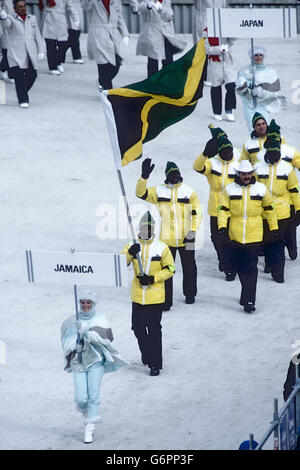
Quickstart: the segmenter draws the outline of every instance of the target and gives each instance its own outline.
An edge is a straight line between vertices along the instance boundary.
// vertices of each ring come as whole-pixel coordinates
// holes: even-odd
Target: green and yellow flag
[[[190,115],[196,107],[198,99],[202,97],[203,89],[203,71],[206,64],[206,50],[203,38],[195,46],[179,59],[167,65],[147,79],[121,88],[105,90],[99,94],[104,107],[107,125],[114,153],[116,167],[120,168],[141,157],[143,150],[143,144],[155,138],[166,128]]]

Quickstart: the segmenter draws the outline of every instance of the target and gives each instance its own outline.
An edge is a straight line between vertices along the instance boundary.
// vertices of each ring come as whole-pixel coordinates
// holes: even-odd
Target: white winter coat
[[[186,42],[176,37],[174,28],[173,17],[173,11],[171,7],[171,0],[162,0],[162,10],[157,11],[156,7],[152,6],[153,2],[147,0],[143,0],[138,6],[139,15],[140,13],[142,20],[141,30],[138,39],[136,53],[138,55],[143,55],[153,59],[162,60],[166,59],[165,52],[164,38],[168,39],[173,47],[173,54],[177,53],[185,49],[186,45]]]
[[[110,16],[107,12],[102,1],[103,0],[81,0],[81,5],[83,10],[87,11],[88,17],[88,35],[87,50],[89,58],[95,60],[97,64],[104,64],[109,63],[116,66],[116,54],[121,57],[121,43],[122,37],[130,36],[124,19],[122,13],[122,5],[120,0],[110,0]]]
[[[80,0],[73,0],[73,5],[77,13],[79,21],[80,21],[79,26],[76,25],[76,22],[68,10],[66,10],[67,25],[68,29],[79,30],[81,30],[83,27],[83,12],[80,4]]]
[[[56,6],[52,7],[49,7],[46,0],[42,0],[44,6],[42,18],[41,23],[41,30],[42,34],[45,39],[51,39],[59,41],[67,41],[68,37],[67,14],[71,16],[74,22],[79,21],[79,17],[77,12],[73,4],[72,0],[55,0]]]
[[[8,49],[8,40],[7,31],[3,28],[1,26],[1,22],[0,24],[0,49]],[[4,0],[3,6],[6,13],[12,16],[14,16],[15,13],[12,0]]]
[[[207,27],[207,8],[225,8],[227,1],[225,0],[194,0],[194,7],[192,27],[193,39],[194,45],[205,35],[204,31]]]
[[[45,51],[45,46],[44,41],[41,36],[37,21],[35,16],[27,14],[25,21],[15,13],[13,17],[9,15],[5,20],[1,20],[2,27],[7,31],[8,39],[8,50],[7,55],[9,66],[10,67],[18,66],[23,69],[28,68],[28,56],[30,59],[33,67],[36,71],[38,67],[38,59],[37,54]]]
[[[234,59],[232,53],[232,46],[234,42],[234,39],[228,38],[219,38],[219,46],[213,46],[209,45],[208,39],[205,39],[206,51],[208,56],[219,56],[221,61],[214,61],[208,57],[207,76],[207,80],[215,87],[225,84],[235,82],[236,76],[236,68],[234,63]],[[221,52],[221,44],[228,44],[228,52],[224,53]]]

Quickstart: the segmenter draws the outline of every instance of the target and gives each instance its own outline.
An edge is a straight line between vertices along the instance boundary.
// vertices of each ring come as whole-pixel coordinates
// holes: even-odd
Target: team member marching
[[[14,3],[15,16],[8,15],[3,8],[0,12],[0,18],[3,29],[7,32],[8,46],[7,57],[10,77],[14,78],[17,97],[20,107],[24,108],[28,108],[29,104],[29,99],[28,92],[33,85],[37,77],[37,61],[44,58],[44,42],[41,36],[37,22],[36,17],[27,13],[26,2],[22,0],[16,0]]]
[[[127,255],[127,261],[128,265],[132,264],[135,276],[132,282],[131,296],[132,302],[132,329],[137,339],[141,355],[142,362],[149,367],[151,376],[158,376],[162,367],[162,342],[161,321],[163,308],[165,301],[165,281],[174,275],[175,269],[173,257],[168,247],[164,242],[155,239],[154,230],[155,223],[150,212],[146,212],[140,221],[139,226],[138,243],[130,244],[130,243],[125,246],[122,252]],[[137,253],[140,253],[144,275],[141,275],[137,259]]]
[[[148,158],[143,161],[141,178],[138,180],[136,188],[136,195],[140,198],[157,206],[161,216],[161,228],[160,239],[168,245],[175,260],[177,250],[179,253],[181,260],[183,275],[183,293],[186,298],[186,303],[190,304],[194,303],[197,292],[197,268],[195,258],[195,241],[196,233],[200,225],[202,217],[202,209],[197,195],[194,190],[184,183],[178,167],[174,162],[167,162],[165,173],[166,178],[164,184],[147,188],[147,181],[155,165],[151,163],[151,159]],[[166,281],[166,297],[164,311],[169,311],[173,303],[173,284],[172,277]]]
[[[98,299],[97,294],[91,291],[85,290],[78,293],[79,305],[79,320],[76,322],[76,316],[74,315],[66,319],[62,325],[61,330],[61,342],[65,360],[65,370],[70,373],[73,373],[76,410],[80,412],[85,418],[85,422],[84,443],[91,443],[93,440],[93,435],[95,428],[95,424],[100,421],[99,409],[100,403],[100,389],[103,373],[115,371],[122,366],[129,363],[121,357],[118,352],[111,344],[113,340],[113,334],[106,317],[103,312],[96,311],[96,306]],[[80,337],[80,344],[77,344],[78,338],[78,332]]]
[[[284,250],[286,242],[286,237],[291,221],[291,203],[296,211],[293,222],[298,225],[300,222],[300,206],[299,183],[295,171],[289,162],[282,160],[281,155],[280,137],[274,133],[273,136],[269,136],[264,145],[265,148],[259,152],[257,157],[259,162],[256,168],[256,172],[258,180],[267,186],[273,196],[277,215],[280,235],[278,241],[270,240],[268,228],[265,223],[264,246],[264,251],[266,263],[265,272],[271,272],[272,276],[275,281],[280,283],[284,282],[284,275],[285,257]],[[273,122],[271,127],[275,127],[275,122]]]
[[[231,281],[235,279],[235,273],[227,271],[225,269],[225,265],[223,254],[226,243],[225,239],[219,235],[217,220],[221,194],[226,185],[234,181],[235,175],[235,166],[240,155],[239,151],[233,147],[227,136],[223,130],[219,128],[214,128],[211,124],[209,127],[213,138],[208,141],[203,152],[195,161],[193,167],[197,172],[206,176],[210,187],[210,192],[208,206],[208,213],[210,217],[211,240],[217,253],[219,264],[219,269],[222,273],[224,269],[227,281]]]
[[[278,227],[276,213],[273,207],[273,199],[266,186],[256,181],[253,175],[254,170],[250,162],[245,160],[238,164],[237,171],[234,182],[226,186],[223,192],[218,210],[218,227],[220,235],[225,238],[229,238],[230,242],[226,246],[226,253],[225,258],[231,269],[237,272],[241,283],[241,288],[240,305],[244,306],[244,311],[251,314],[255,309],[256,291],[258,271],[257,267],[258,259],[258,255],[263,237],[263,230],[262,217],[266,218],[272,236],[276,238],[278,235]],[[230,218],[229,231],[228,228],[228,219]]]

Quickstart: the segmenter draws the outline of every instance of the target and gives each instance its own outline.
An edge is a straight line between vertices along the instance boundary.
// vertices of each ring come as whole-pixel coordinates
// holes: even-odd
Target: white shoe
[[[25,102],[26,103],[21,103],[18,105],[22,108],[28,108],[29,106],[29,104]]]
[[[233,113],[232,112],[230,113],[225,113],[228,120],[233,122],[234,120],[235,122],[235,117]]]
[[[220,121],[222,121],[222,115],[214,114],[213,116],[215,120]]]
[[[84,60],[82,59],[75,59],[74,58],[73,63],[78,64],[83,64],[84,62]]]
[[[49,73],[53,75],[57,75],[57,76],[61,74],[59,71],[60,70],[49,70]]]
[[[93,435],[95,428],[95,424],[93,423],[88,423],[85,425],[84,438],[84,443],[92,443],[93,441]]]
[[[57,70],[61,73],[65,72],[64,71],[64,69],[63,65],[59,64],[57,67]]]

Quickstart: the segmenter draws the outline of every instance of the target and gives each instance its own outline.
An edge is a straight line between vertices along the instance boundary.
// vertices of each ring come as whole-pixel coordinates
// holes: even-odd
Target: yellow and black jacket
[[[278,220],[279,219],[285,219],[290,217],[290,207],[292,203],[296,211],[300,210],[300,206],[299,183],[295,171],[289,162],[287,162],[280,159],[279,162],[273,165],[267,163],[261,158],[255,169],[257,180],[267,186],[273,198]],[[264,154],[265,150],[261,152]]]
[[[141,259],[142,266],[144,273],[150,276],[154,276],[154,284],[147,286],[142,286],[136,276],[140,274],[139,266],[136,257],[133,257],[127,252],[131,245],[130,243],[125,246],[122,251],[122,254],[126,254],[128,265],[132,264],[134,272],[134,278],[132,282],[131,295],[132,302],[135,302],[144,305],[165,303],[165,281],[173,276],[175,272],[175,265],[173,257],[169,248],[164,242],[153,238],[149,240],[138,240],[141,246],[141,250],[139,254]]]
[[[220,206],[218,210],[218,228],[226,228],[229,216],[230,217],[229,236],[231,240],[243,244],[255,243],[263,241],[263,218],[267,219],[270,230],[278,230],[277,218],[272,197],[266,186],[252,178],[255,182],[246,186],[234,182],[226,186],[222,194]]]
[[[148,202],[156,205],[160,213],[161,219],[161,223],[160,240],[164,241],[168,246],[179,247],[186,245],[183,241],[188,232],[192,231],[196,232],[199,228],[202,218],[202,209],[197,195],[194,190],[182,182],[176,185],[162,184],[157,186],[151,187],[147,189],[147,179],[140,178],[137,183],[136,188],[136,196]]]
[[[194,161],[193,167],[197,172],[206,176],[210,187],[210,192],[208,206],[208,214],[211,216],[218,217],[218,209],[222,192],[227,185],[234,181],[235,175],[235,166],[240,154],[239,150],[235,149],[234,150],[233,160],[227,162],[221,159],[219,155],[211,158],[206,157],[202,154]]]

